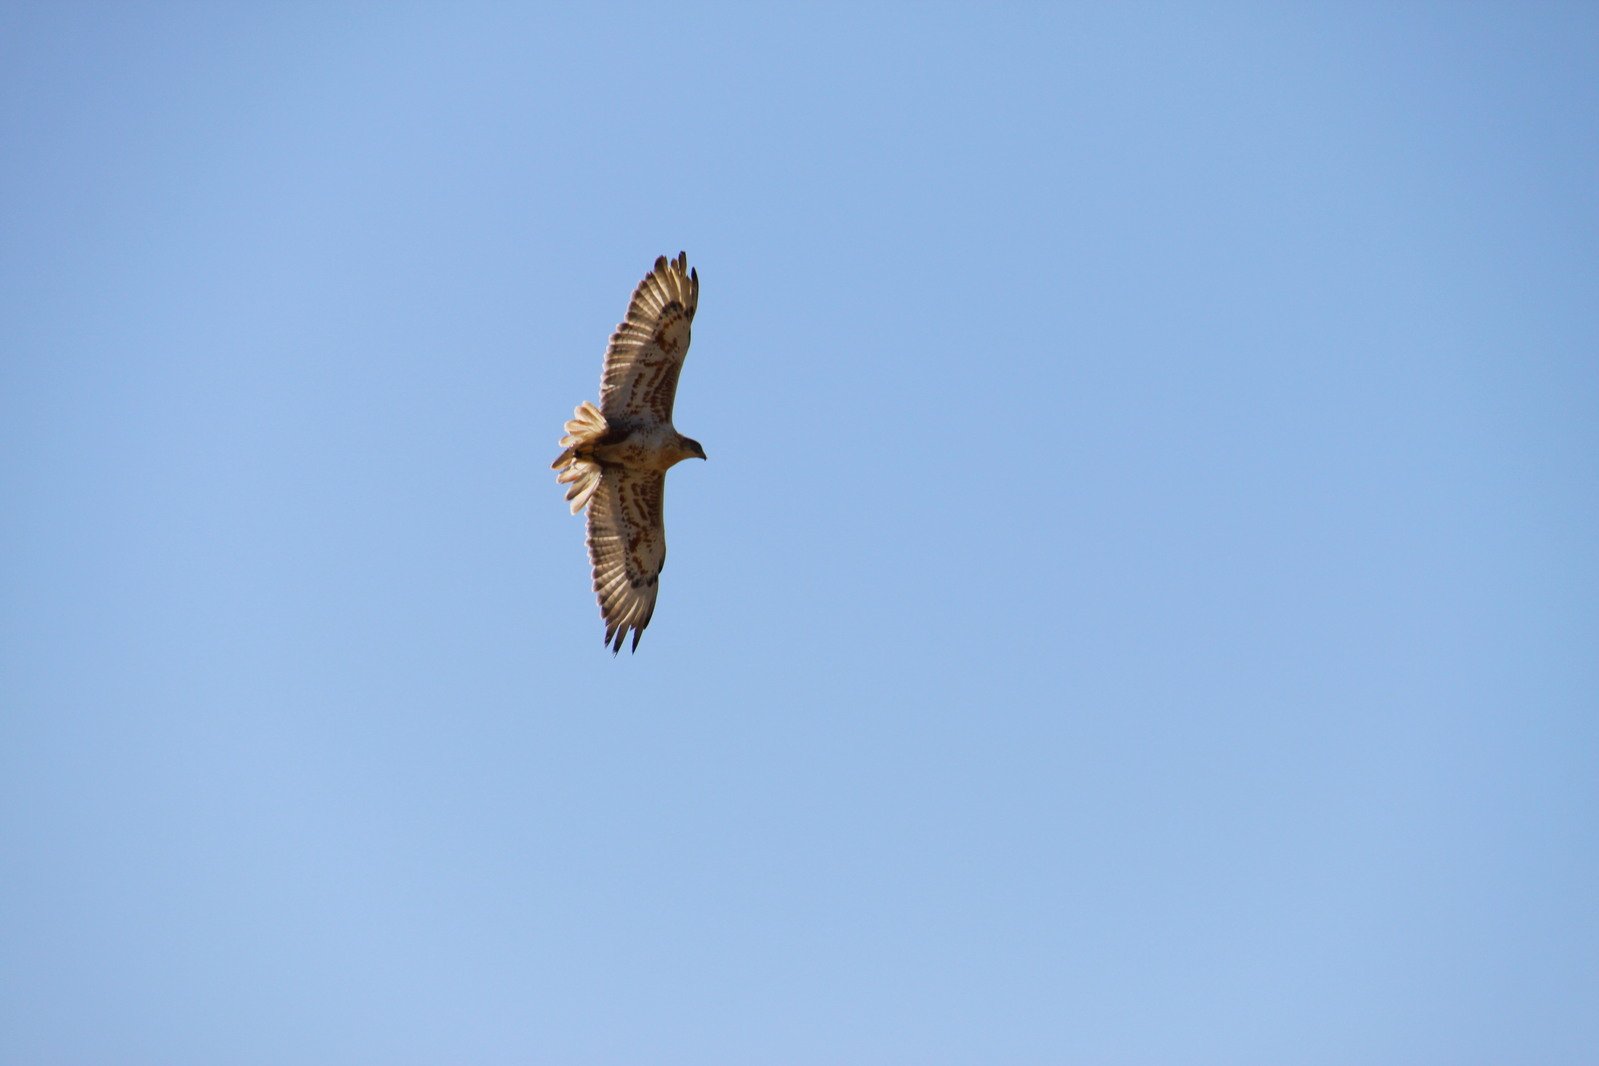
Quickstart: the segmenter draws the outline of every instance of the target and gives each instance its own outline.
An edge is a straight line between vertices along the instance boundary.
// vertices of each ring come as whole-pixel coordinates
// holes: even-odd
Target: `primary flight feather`
[[[575,514],[587,507],[587,546],[607,644],[616,654],[631,630],[633,650],[653,614],[666,553],[663,512],[665,474],[670,467],[688,457],[706,458],[701,444],[678,433],[671,420],[678,378],[689,346],[699,290],[697,272],[689,269],[684,252],[673,261],[661,256],[634,291],[625,317],[611,336],[604,360],[599,407],[587,402],[578,406],[559,443],[564,449],[552,465]]]

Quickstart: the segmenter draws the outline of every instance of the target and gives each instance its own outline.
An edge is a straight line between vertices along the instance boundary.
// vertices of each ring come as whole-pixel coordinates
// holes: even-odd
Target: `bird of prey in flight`
[[[689,347],[699,288],[697,272],[689,269],[684,252],[673,261],[661,256],[633,292],[625,317],[611,336],[604,358],[599,406],[586,402],[578,406],[559,443],[564,449],[552,465],[575,515],[587,507],[587,547],[607,644],[616,654],[631,630],[633,651],[653,614],[666,553],[663,513],[665,474],[673,465],[687,458],[707,458],[701,444],[678,433],[671,421],[677,382]]]

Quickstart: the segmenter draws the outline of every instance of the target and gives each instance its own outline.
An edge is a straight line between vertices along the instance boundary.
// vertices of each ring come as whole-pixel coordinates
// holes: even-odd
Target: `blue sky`
[[[1599,19],[1591,5],[653,6],[9,5],[0,15],[0,1061],[24,1063],[1571,1063],[1599,1057]],[[548,469],[565,417],[596,392],[604,341],[653,258],[685,248],[703,283],[676,420],[711,456],[671,474],[663,597],[636,656],[606,653],[576,520]]]

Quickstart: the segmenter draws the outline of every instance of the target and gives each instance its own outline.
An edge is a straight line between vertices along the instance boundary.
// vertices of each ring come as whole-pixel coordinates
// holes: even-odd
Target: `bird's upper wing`
[[[604,465],[599,486],[588,505],[587,544],[593,571],[593,583],[606,627],[605,642],[618,652],[630,629],[633,633],[632,647],[636,649],[639,637],[650,621],[657,598],[659,574],[664,566],[666,547],[663,517],[664,473],[630,471],[617,465]]]
[[[625,317],[609,340],[602,373],[600,410],[612,422],[625,419],[670,422],[678,378],[691,340],[691,324],[696,310],[699,287],[696,271],[689,270],[684,252],[674,260],[658,257],[652,271],[637,285]]]

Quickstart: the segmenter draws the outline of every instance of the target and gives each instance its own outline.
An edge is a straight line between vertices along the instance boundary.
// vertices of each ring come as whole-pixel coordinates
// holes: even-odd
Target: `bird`
[[[574,515],[587,508],[586,544],[607,645],[616,656],[631,631],[631,654],[653,615],[666,554],[663,508],[665,475],[671,467],[688,458],[707,459],[700,443],[679,433],[671,421],[676,388],[690,341],[699,292],[697,270],[689,269],[685,252],[672,261],[662,255],[635,288],[625,315],[610,337],[603,361],[599,406],[587,401],[578,405],[559,442],[563,450],[552,464]]]

